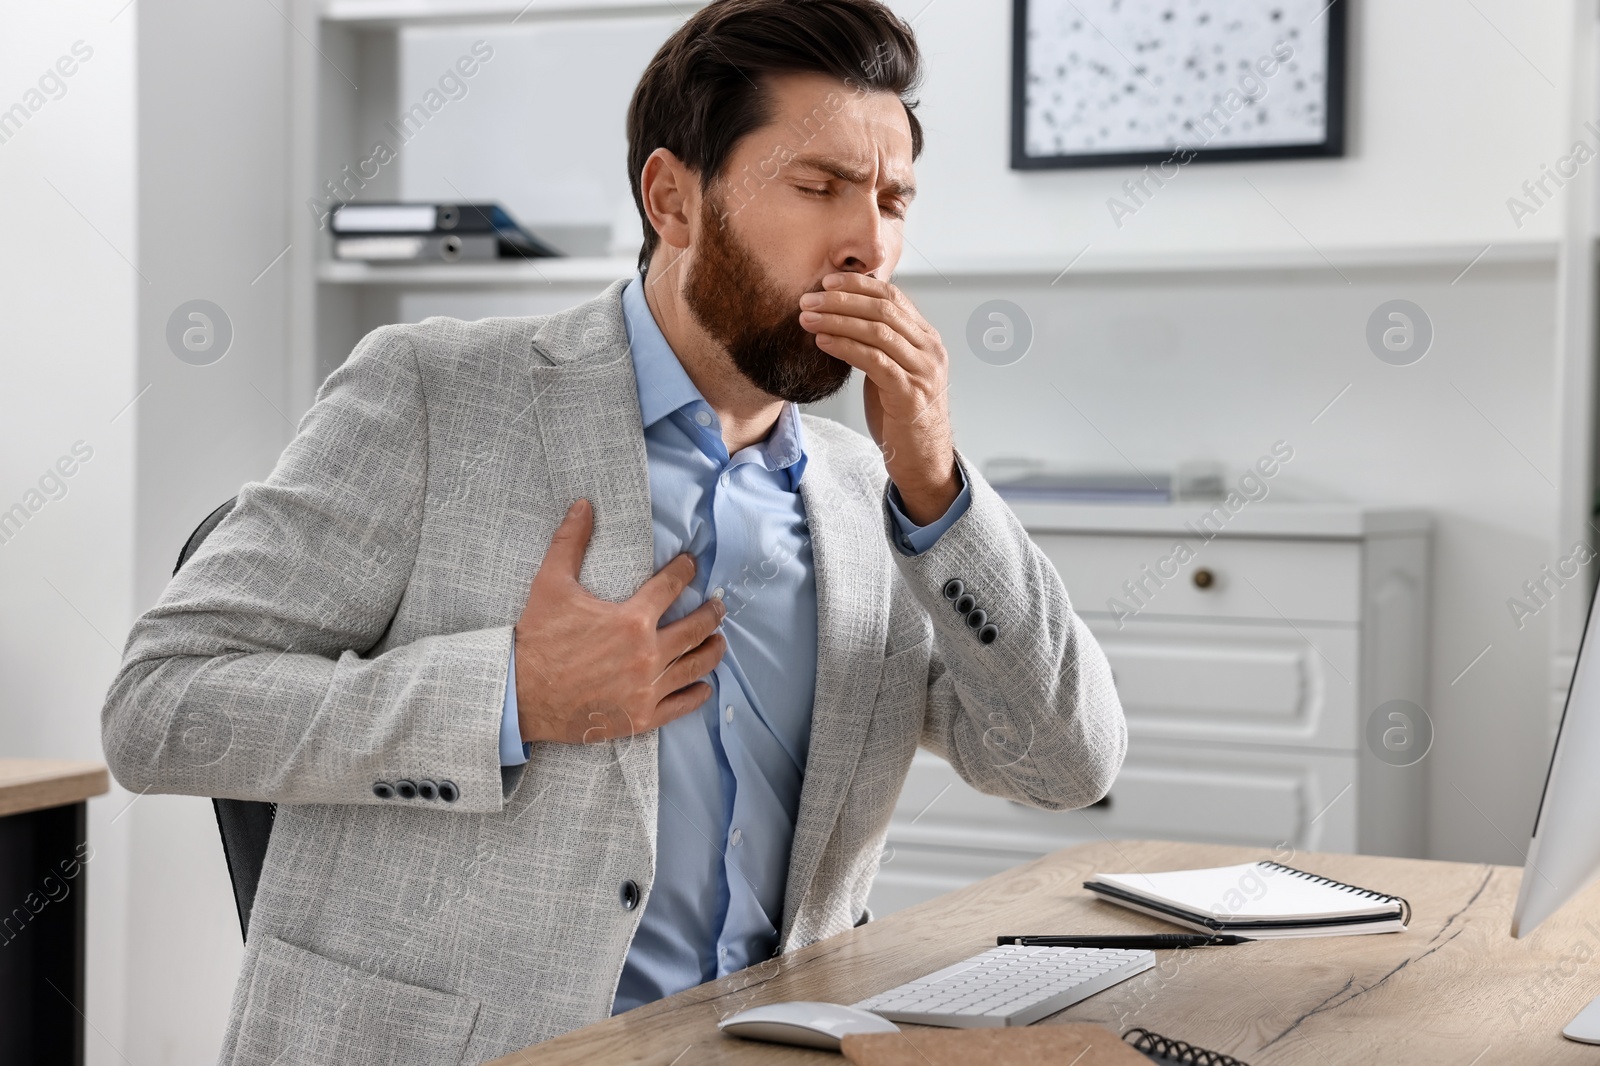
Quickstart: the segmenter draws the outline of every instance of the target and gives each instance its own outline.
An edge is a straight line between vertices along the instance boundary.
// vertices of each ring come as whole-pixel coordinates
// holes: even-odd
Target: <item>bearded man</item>
[[[270,477],[252,485],[134,628],[102,718],[113,773],[128,789],[274,802],[278,805],[221,1063],[481,1062],[843,931],[861,922],[895,802],[918,744],[947,759],[974,788],[1048,810],[1088,806],[1108,791],[1127,741],[1108,666],[1046,558],[953,442],[947,409],[948,354],[938,334],[892,282],[924,135],[912,109],[920,59],[909,27],[874,0],[713,0],[667,41],[640,79],[627,119],[630,177],[646,235],[637,274],[565,313],[469,322],[440,318],[375,330],[328,379]],[[797,408],[833,394],[859,369],[871,440]],[[229,737],[204,759],[184,758],[184,732]]]

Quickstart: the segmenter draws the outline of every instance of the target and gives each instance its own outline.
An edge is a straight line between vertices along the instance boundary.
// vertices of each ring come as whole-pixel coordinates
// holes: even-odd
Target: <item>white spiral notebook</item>
[[[1204,933],[1233,934],[1256,939],[1290,937],[1345,935],[1404,931],[1410,920],[1410,904],[1403,898],[1350,885],[1275,862],[1267,861],[1208,869],[1126,874],[1097,874],[1083,886],[1101,899]]]

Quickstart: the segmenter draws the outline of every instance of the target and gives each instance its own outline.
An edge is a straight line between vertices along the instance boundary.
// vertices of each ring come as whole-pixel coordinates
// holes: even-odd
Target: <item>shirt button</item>
[[[726,486],[730,483],[731,477],[731,472],[723,472],[719,478],[721,485]]]
[[[713,589],[711,594],[712,598],[720,600],[724,598],[725,594],[725,590],[722,586],[718,586]]]
[[[734,716],[734,709],[733,705],[727,705],[725,709],[725,722],[732,723]]]
[[[742,830],[736,827],[732,832],[730,839],[732,845],[736,847],[741,843],[742,837]]]
[[[701,427],[706,427],[710,425],[712,420],[710,413],[703,410],[695,412],[694,419]]]

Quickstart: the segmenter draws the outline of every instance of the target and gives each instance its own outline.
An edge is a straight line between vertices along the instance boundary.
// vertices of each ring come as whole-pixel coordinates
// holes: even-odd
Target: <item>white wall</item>
[[[0,427],[0,507],[38,505],[38,510],[0,549],[0,755],[99,759],[98,709],[120,658],[122,639],[133,614],[133,505],[137,408],[125,409],[137,390],[133,368],[133,322],[138,287],[134,186],[134,17],[114,3],[66,2],[46,5],[8,5],[0,19],[0,108],[33,107],[19,130],[8,128],[0,150],[0,202],[7,204],[6,251],[0,263],[0,395],[5,401]],[[132,797],[118,789],[88,804],[92,857],[86,874],[89,896],[86,1001],[88,1062],[99,1065],[122,1061],[130,819],[117,817]],[[80,440],[93,456],[77,467],[60,498],[27,497],[41,476]],[[25,95],[78,41],[80,58],[72,74],[32,99]]]
[[[1066,264],[1088,243],[1094,246],[1080,265],[1091,268],[1098,256],[1132,252],[1234,249],[1302,249],[1307,240],[1338,261],[1338,249],[1390,244],[1485,243],[1556,236],[1556,210],[1542,210],[1517,231],[1503,202],[1565,149],[1560,136],[1570,20],[1567,3],[1520,4],[1510,0],[1420,0],[1350,3],[1350,104],[1346,159],[1191,165],[1118,229],[1105,203],[1135,171],[1129,168],[1024,173],[1008,170],[1010,19],[999,0],[897,0],[893,6],[914,23],[929,69],[920,115],[928,133],[911,233],[915,251],[936,267],[970,258],[1033,256]]]
[[[264,476],[293,430],[285,418],[284,281],[265,269],[284,245],[283,86],[288,28],[270,4],[236,9],[156,0],[117,2],[9,6],[0,18],[0,108],[9,107],[79,40],[89,58],[0,145],[0,198],[8,205],[7,252],[0,264],[0,395],[8,401],[0,429],[0,510],[23,502],[47,469],[81,440],[93,453],[66,482],[66,495],[46,502],[0,550],[0,754],[100,759],[99,712],[133,618],[159,594],[188,529],[244,480]],[[205,1063],[217,1054],[242,948],[210,802],[191,798],[132,795],[115,786],[109,796],[91,801],[86,1026],[87,1061],[95,1066]],[[165,322],[175,305],[199,296],[226,308],[236,332],[229,354],[209,367],[182,363],[166,345]]]
[[[220,5],[199,0],[139,0],[138,146],[140,265],[149,282],[140,288],[137,363],[140,383],[150,388],[140,402],[135,539],[135,605],[141,611],[158,597],[193,526],[245,482],[267,476],[301,414],[288,403],[287,327],[288,195],[286,104],[291,47],[308,48],[274,4]],[[211,802],[198,797],[144,797],[128,816],[134,847],[130,877],[125,1051],[139,1066],[212,1062],[220,1044],[242,955],[241,936]],[[179,358],[169,344],[166,326],[175,309],[197,298],[215,303],[231,326],[231,346],[214,361],[196,365]],[[304,21],[305,11],[284,4],[283,11]]]

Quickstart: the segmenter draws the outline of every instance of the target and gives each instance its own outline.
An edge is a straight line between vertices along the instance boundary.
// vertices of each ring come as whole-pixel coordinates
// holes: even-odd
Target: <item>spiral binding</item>
[[[1183,1041],[1165,1037],[1140,1027],[1135,1027],[1124,1033],[1122,1038],[1137,1051],[1156,1056],[1161,1060],[1177,1063],[1183,1066],[1249,1066],[1243,1061],[1226,1054],[1194,1046]]]
[[[1411,914],[1410,904],[1405,898],[1375,891],[1314,874],[1273,861],[1261,861],[1259,865],[1281,871],[1313,882],[1347,891],[1362,897],[1381,901],[1400,903],[1402,910],[1402,924],[1409,925]]]

